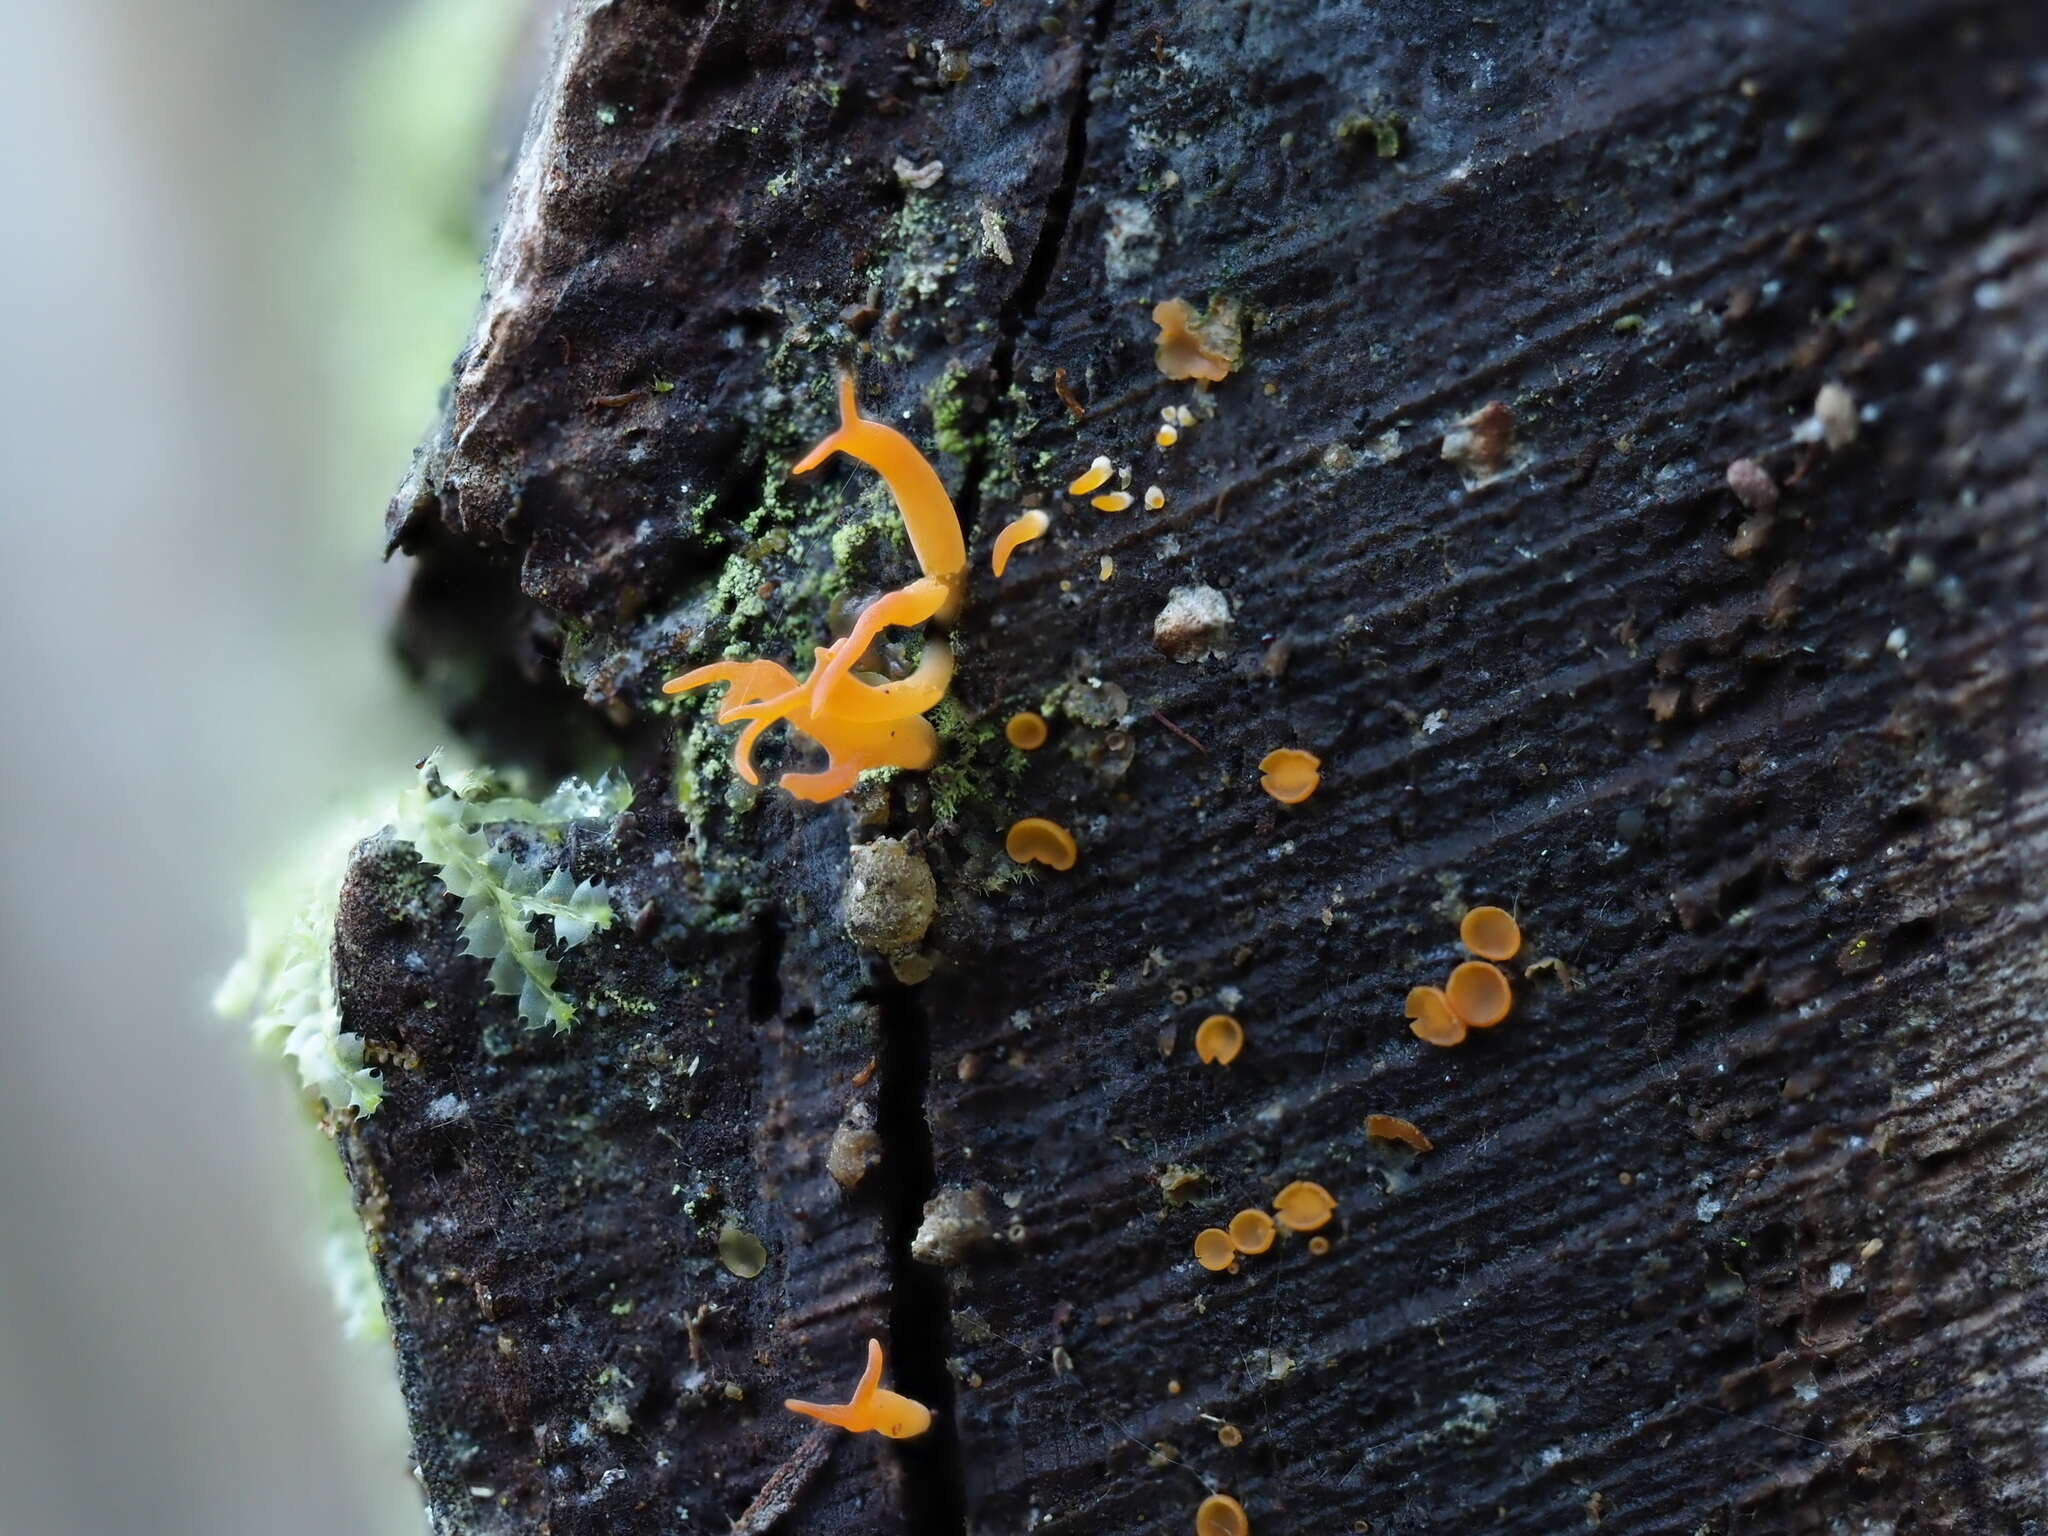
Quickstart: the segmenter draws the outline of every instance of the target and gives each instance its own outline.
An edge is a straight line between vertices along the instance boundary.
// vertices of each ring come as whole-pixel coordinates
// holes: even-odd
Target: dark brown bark
[[[2044,416],[2048,369],[2048,14],[2035,4],[1334,6],[575,5],[501,236],[480,332],[392,521],[420,569],[407,646],[482,680],[452,715],[502,758],[553,770],[603,734],[635,769],[635,809],[570,837],[575,874],[609,881],[625,920],[563,962],[583,1016],[564,1037],[527,1033],[458,950],[454,913],[399,844],[366,844],[348,880],[336,953],[346,1022],[386,1061],[387,1102],[342,1138],[384,1281],[437,1529],[569,1533],[783,1530],[1186,1532],[1206,1485],[1242,1499],[1256,1531],[2039,1531],[2045,1522],[2041,711]],[[787,463],[825,428],[838,358],[857,360],[868,406],[934,444],[977,553],[1031,491],[1057,505],[1054,535],[969,592],[945,766],[827,809],[729,792],[696,705],[663,713],[660,678],[733,642],[783,660],[827,635],[829,538],[870,478],[848,466],[790,488]],[[1401,999],[1457,959],[1455,913],[1485,899],[1518,908],[1526,934],[1511,1020],[1449,1052],[1407,1034]],[[929,981],[907,986],[841,932],[848,843],[909,835],[939,882]],[[1194,398],[1154,368],[1150,304],[1175,294],[1242,305],[1245,362],[1171,454],[1149,448],[1159,406]],[[850,1387],[870,1331],[939,1424],[902,1447],[860,1437],[782,1473],[811,1430],[777,1401]],[[1339,1196],[1327,1257],[1291,1240],[1229,1275],[1194,1267],[1192,1235],[1300,1177]],[[1151,636],[1172,587],[1223,590],[1235,629],[1220,659],[1175,663]],[[1166,509],[1102,516],[1059,492],[1099,452],[1166,488]],[[1002,832],[1028,813],[1061,819],[1084,850],[1072,873],[1008,881]],[[1440,452],[1459,419],[1495,400],[1513,415],[1515,452],[1492,482]],[[912,1256],[925,1201],[978,1191],[988,1231],[935,1266]],[[1257,792],[1260,755],[1299,742],[1323,756],[1322,791],[1290,810]],[[1051,746],[1018,760],[989,728],[1065,683]],[[873,1116],[882,1162],[849,1193],[825,1171],[834,1131]],[[1227,1071],[1194,1063],[1194,1023],[1229,1003],[1250,1043]],[[1853,444],[1797,440],[1827,380],[1861,408]],[[1753,458],[1784,488],[1762,523],[1723,478]],[[716,1257],[727,1224],[762,1238],[770,1266],[744,1281]],[[1369,1112],[1408,1117],[1436,1143],[1420,1158],[1365,1136]],[[869,545],[846,577],[856,595],[902,579],[903,561]],[[944,174],[911,191],[894,159]]]

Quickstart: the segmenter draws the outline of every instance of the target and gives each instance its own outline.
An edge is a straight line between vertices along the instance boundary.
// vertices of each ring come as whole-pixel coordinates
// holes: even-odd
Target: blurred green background
[[[321,1528],[379,1533],[421,1529],[387,1341],[374,1326],[349,1339],[331,1291],[337,1186],[332,1155],[285,1071],[208,1014],[208,994],[241,945],[243,894],[323,827],[384,802],[442,735],[393,668],[384,637],[405,573],[381,563],[381,512],[426,425],[481,295],[480,256],[553,22],[553,6],[520,0],[76,0],[55,7],[10,0],[0,96],[4,361],[0,361],[0,637],[5,643],[0,1016],[0,1531],[232,1536]]]

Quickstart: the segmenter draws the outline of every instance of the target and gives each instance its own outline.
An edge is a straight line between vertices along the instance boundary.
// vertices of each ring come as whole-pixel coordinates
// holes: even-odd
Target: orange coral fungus
[[[1087,495],[1097,490],[1108,481],[1114,471],[1114,466],[1106,456],[1096,456],[1088,469],[1069,484],[1069,494],[1077,496]]]
[[[1406,1001],[1406,1017],[1411,1020],[1411,1031],[1420,1039],[1433,1045],[1449,1047],[1461,1044],[1467,1035],[1466,1025],[1453,1011],[1444,991],[1434,986],[1418,986],[1409,991]]]
[[[1433,1151],[1433,1144],[1421,1130],[1406,1119],[1384,1114],[1374,1113],[1368,1115],[1365,1127],[1368,1135],[1375,1138],[1399,1141],[1419,1152]]]
[[[1479,906],[1468,911],[1460,925],[1461,940],[1473,954],[1490,961],[1504,961],[1512,958],[1521,945],[1521,933],[1515,919],[1506,911],[1496,906]]]
[[[1023,544],[1041,537],[1049,527],[1049,518],[1043,510],[1033,509],[1025,512],[1000,530],[994,542],[991,554],[991,573],[999,578],[1003,575],[1011,554]]]
[[[1312,1232],[1327,1224],[1333,1215],[1337,1204],[1325,1186],[1311,1181],[1295,1181],[1282,1188],[1275,1197],[1274,1206],[1279,1224],[1296,1233]]]
[[[1274,799],[1284,804],[1299,804],[1315,794],[1320,782],[1320,758],[1301,749],[1281,748],[1268,753],[1260,762],[1261,788]]]
[[[964,586],[967,553],[956,515],[938,475],[910,441],[895,429],[859,416],[853,378],[849,373],[839,380],[840,425],[791,470],[800,475],[841,451],[881,472],[897,504],[923,575],[904,587],[884,594],[863,609],[850,633],[830,646],[815,648],[812,674],[799,684],[789,670],[769,660],[727,661],[699,667],[663,684],[671,695],[722,682],[729,689],[717,716],[719,723],[747,722],[735,745],[734,767],[749,785],[761,782],[752,761],[752,749],[765,729],[782,720],[818,743],[830,760],[824,772],[783,774],[779,786],[797,798],[820,803],[844,793],[870,767],[928,768],[937,759],[937,735],[921,716],[943,697],[952,678],[953,654],[945,643],[929,639],[918,667],[905,679],[875,682],[855,675],[854,669],[884,629],[948,620],[956,613]]]
[[[1207,1270],[1218,1272],[1229,1268],[1236,1258],[1236,1248],[1229,1233],[1219,1228],[1210,1227],[1199,1232],[1194,1240],[1193,1249],[1195,1258]]]
[[[1237,1213],[1229,1222],[1228,1233],[1233,1244],[1240,1253],[1247,1255],[1263,1254],[1271,1248],[1276,1236],[1276,1226],[1273,1219],[1260,1210],[1248,1208]]]
[[[1184,299],[1172,298],[1155,305],[1151,318],[1159,328],[1156,359],[1160,372],[1169,379],[1199,379],[1211,382],[1223,381],[1234,369],[1243,355],[1237,305],[1226,299],[1217,299],[1199,318]]]
[[[1020,864],[1037,861],[1060,871],[1070,870],[1076,861],[1077,851],[1073,838],[1063,827],[1045,818],[1023,818],[1012,825],[1006,837],[1005,849],[1011,859]]]
[[[851,1399],[846,1404],[820,1404],[794,1399],[785,1399],[786,1409],[853,1432],[875,1431],[891,1439],[911,1438],[924,1433],[931,1423],[931,1411],[915,1400],[879,1386],[883,1365],[883,1351],[879,1340],[869,1339],[867,1364]]]
[[[1205,1063],[1228,1065],[1239,1055],[1245,1042],[1245,1034],[1239,1022],[1229,1015],[1217,1014],[1207,1018],[1198,1026],[1195,1037],[1195,1048],[1198,1058]]]
[[[1249,1536],[1249,1520],[1241,1504],[1232,1497],[1222,1494],[1211,1494],[1198,1507],[1195,1518],[1195,1536]]]
[[[1487,961],[1467,961],[1454,968],[1443,991],[1451,1010],[1464,1025],[1482,1028],[1491,1027],[1506,1018],[1511,1006],[1511,994],[1507,978],[1497,967]]]
[[[1030,711],[1022,711],[1012,716],[1005,725],[1005,736],[1009,743],[1020,750],[1031,751],[1043,745],[1048,736],[1048,727],[1042,716]]]

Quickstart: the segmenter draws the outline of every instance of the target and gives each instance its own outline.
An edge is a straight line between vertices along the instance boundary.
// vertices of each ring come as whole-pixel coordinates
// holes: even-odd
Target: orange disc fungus
[[[954,508],[936,472],[912,443],[892,427],[860,417],[851,373],[839,380],[840,425],[791,469],[801,475],[841,451],[879,471],[894,497],[923,577],[875,599],[861,612],[851,632],[830,646],[815,648],[812,673],[800,684],[788,669],[768,660],[723,661],[694,669],[663,684],[670,695],[720,683],[729,689],[717,715],[720,724],[746,721],[734,747],[734,766],[745,783],[760,783],[751,755],[761,733],[780,721],[814,740],[828,755],[823,772],[783,774],[779,786],[796,798],[822,803],[848,791],[864,769],[873,767],[928,768],[937,760],[937,735],[922,715],[943,699],[951,680],[954,656],[946,643],[927,639],[922,660],[908,678],[871,681],[853,671],[883,630],[952,619],[964,590],[966,549]]]
[[[1011,827],[1006,837],[1005,850],[1014,861],[1021,864],[1037,861],[1060,871],[1070,870],[1076,862],[1077,852],[1073,838],[1063,827],[1045,818],[1030,817],[1019,820]]]
[[[1005,737],[1011,745],[1021,750],[1030,751],[1042,746],[1048,736],[1048,728],[1044,719],[1034,712],[1024,711],[1012,716],[1005,725]]]
[[[1483,1028],[1496,1025],[1506,1018],[1511,1006],[1511,994],[1507,978],[1497,967],[1487,961],[1467,961],[1454,968],[1443,992],[1452,1011],[1464,1025]]]
[[[1098,495],[1091,498],[1091,505],[1098,510],[1105,512],[1119,512],[1127,510],[1132,506],[1134,499],[1129,492],[1119,490]]]
[[[1236,1247],[1229,1233],[1219,1228],[1211,1227],[1199,1232],[1194,1239],[1193,1249],[1196,1260],[1206,1269],[1213,1272],[1219,1272],[1229,1268],[1236,1258]]]
[[[1260,762],[1261,788],[1274,799],[1284,804],[1299,804],[1315,794],[1320,782],[1320,759],[1313,754],[1300,749],[1282,748],[1268,753]]]
[[[1318,1235],[1310,1239],[1307,1246],[1310,1253],[1316,1256],[1324,1256],[1330,1252],[1331,1246],[1329,1240],[1325,1237]]]
[[[1231,1496],[1213,1493],[1199,1504],[1195,1517],[1195,1536],[1249,1536],[1249,1520],[1241,1504]]]
[[[846,1404],[820,1404],[794,1399],[785,1399],[785,1409],[854,1432],[877,1432],[891,1439],[907,1439],[922,1434],[931,1424],[930,1410],[914,1400],[879,1386],[883,1365],[883,1351],[879,1340],[869,1339],[867,1364],[851,1399]]]
[[[1170,422],[1161,425],[1155,433],[1155,445],[1163,449],[1174,446],[1178,442],[1179,434],[1177,426]]]
[[[1411,1020],[1411,1031],[1420,1039],[1433,1045],[1449,1047],[1461,1044],[1467,1035],[1466,1025],[1452,1009],[1444,990],[1431,986],[1422,986],[1410,989],[1406,1001],[1406,1017]]]
[[[1033,509],[1025,512],[1000,530],[994,542],[991,554],[991,573],[999,578],[1003,575],[1010,557],[1019,546],[1043,536],[1049,525],[1049,518],[1043,510]]]
[[[1071,482],[1068,488],[1069,494],[1077,496],[1087,495],[1097,490],[1108,481],[1115,468],[1106,456],[1098,456],[1092,462],[1089,468]]]
[[[1262,1254],[1270,1249],[1275,1239],[1277,1229],[1274,1220],[1263,1211],[1248,1208],[1236,1214],[1229,1223],[1228,1234],[1237,1251],[1246,1255]]]
[[[1195,1037],[1195,1049],[1199,1059],[1205,1063],[1228,1065],[1236,1059],[1243,1047],[1245,1040],[1243,1028],[1233,1016],[1218,1014],[1207,1018],[1198,1026]]]
[[[1384,1114],[1375,1113],[1367,1115],[1366,1130],[1369,1136],[1382,1139],[1399,1141],[1419,1152],[1433,1151],[1433,1145],[1425,1134],[1412,1123],[1402,1118]]]
[[[1295,1181],[1282,1188],[1275,1197],[1274,1206],[1279,1224],[1296,1233],[1312,1232],[1326,1225],[1334,1214],[1336,1202],[1327,1189],[1318,1183],[1307,1181]]]
[[[1185,300],[1176,297],[1156,304],[1151,317],[1159,329],[1155,358],[1161,374],[1170,379],[1199,379],[1211,382],[1221,381],[1233,371],[1243,353],[1236,305],[1226,299],[1216,300],[1199,318]]]
[[[1495,906],[1479,906],[1468,911],[1460,925],[1461,940],[1473,954],[1490,961],[1504,961],[1512,958],[1520,947],[1521,935],[1515,919],[1505,910]]]
[[[1217,1439],[1224,1448],[1233,1449],[1241,1445],[1244,1437],[1242,1432],[1235,1424],[1224,1423],[1217,1429]]]

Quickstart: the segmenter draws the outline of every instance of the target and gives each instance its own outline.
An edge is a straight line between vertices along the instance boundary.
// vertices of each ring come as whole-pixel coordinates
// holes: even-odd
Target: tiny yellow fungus
[[[1156,362],[1162,374],[1169,379],[1197,379],[1214,382],[1223,380],[1235,369],[1243,349],[1236,305],[1227,299],[1217,299],[1200,318],[1184,299],[1174,298],[1158,302],[1151,315],[1159,330],[1156,346]]]
[[[1454,968],[1446,984],[1444,994],[1452,1012],[1465,1025],[1482,1028],[1495,1026],[1508,1016],[1512,999],[1507,977],[1494,965],[1485,961],[1467,961]]]
[[[1242,1444],[1244,1437],[1242,1432],[1235,1424],[1225,1423],[1217,1429],[1217,1439],[1224,1448],[1234,1449]]]
[[[1231,1241],[1239,1253],[1247,1255],[1263,1254],[1270,1249],[1275,1239],[1277,1229],[1274,1220],[1263,1211],[1248,1207],[1236,1214],[1229,1223],[1228,1232]]]
[[[1044,719],[1034,712],[1022,711],[1012,716],[1005,725],[1005,736],[1009,743],[1020,750],[1031,751],[1043,745],[1048,735],[1048,728]]]
[[[1261,788],[1274,799],[1284,804],[1298,804],[1313,796],[1320,784],[1320,758],[1301,749],[1281,748],[1268,753],[1260,762]]]
[[[1144,494],[1143,501],[1145,507],[1151,510],[1158,510],[1165,505],[1165,495],[1158,485],[1152,485],[1147,488]]]
[[[1337,1203],[1325,1187],[1312,1181],[1295,1181],[1282,1188],[1275,1197],[1274,1206],[1279,1224],[1297,1233],[1312,1232],[1326,1225],[1334,1214]]]
[[[1196,1260],[1207,1270],[1219,1272],[1229,1268],[1236,1258],[1236,1248],[1229,1233],[1220,1228],[1210,1227],[1199,1232],[1194,1239],[1193,1250]]]
[[[1049,518],[1043,510],[1033,509],[1025,512],[1000,530],[994,542],[991,554],[991,573],[999,578],[1003,575],[1011,555],[1022,545],[1041,537],[1049,526]]]
[[[1174,446],[1178,442],[1179,434],[1178,427],[1168,422],[1157,429],[1154,440],[1157,447],[1164,449]]]
[[[1319,1256],[1327,1255],[1331,1249],[1330,1241],[1325,1237],[1318,1235],[1310,1239],[1307,1245],[1309,1251],[1312,1255]]]
[[[1400,1141],[1419,1152],[1433,1151],[1433,1145],[1427,1136],[1411,1122],[1399,1117],[1378,1113],[1368,1114],[1366,1122],[1367,1135],[1375,1138]]]
[[[1071,869],[1076,862],[1077,852],[1074,840],[1064,828],[1045,818],[1031,817],[1019,820],[1010,828],[1005,841],[1005,852],[1017,863],[1041,862],[1060,872]]]
[[[757,1237],[736,1227],[728,1226],[720,1231],[717,1246],[720,1261],[729,1272],[742,1279],[753,1279],[760,1275],[766,1267],[768,1256],[765,1247]]]
[[[1105,512],[1120,512],[1128,509],[1133,503],[1134,499],[1129,492],[1120,490],[1093,496],[1090,503],[1096,509]]]
[[[883,1365],[883,1351],[879,1340],[869,1339],[866,1367],[851,1399],[845,1404],[821,1404],[786,1398],[785,1409],[852,1432],[877,1432],[891,1439],[913,1438],[930,1427],[931,1412],[917,1401],[879,1386]]]
[[[1194,1040],[1197,1057],[1204,1063],[1228,1065],[1239,1055],[1245,1042],[1244,1029],[1233,1016],[1217,1014],[1207,1018],[1198,1026]]]
[[[1432,986],[1421,986],[1409,990],[1406,1001],[1406,1017],[1411,1020],[1411,1031],[1425,1042],[1442,1047],[1461,1045],[1467,1035],[1466,1025],[1453,1011],[1443,990]]]
[[[1249,1536],[1249,1522],[1242,1505],[1232,1497],[1222,1494],[1211,1494],[1199,1504],[1195,1517],[1195,1536]]]
[[[1184,405],[1177,405],[1170,408],[1172,413],[1172,421],[1183,429],[1193,425],[1196,419],[1192,410]]]
[[[1467,912],[1460,925],[1461,940],[1473,954],[1490,961],[1504,961],[1512,958],[1520,947],[1521,935],[1515,919],[1506,911],[1496,906],[1478,906]]]
[[[1069,494],[1077,496],[1087,495],[1097,490],[1110,479],[1114,466],[1106,456],[1098,456],[1092,462],[1089,468],[1071,482],[1068,488]]]

